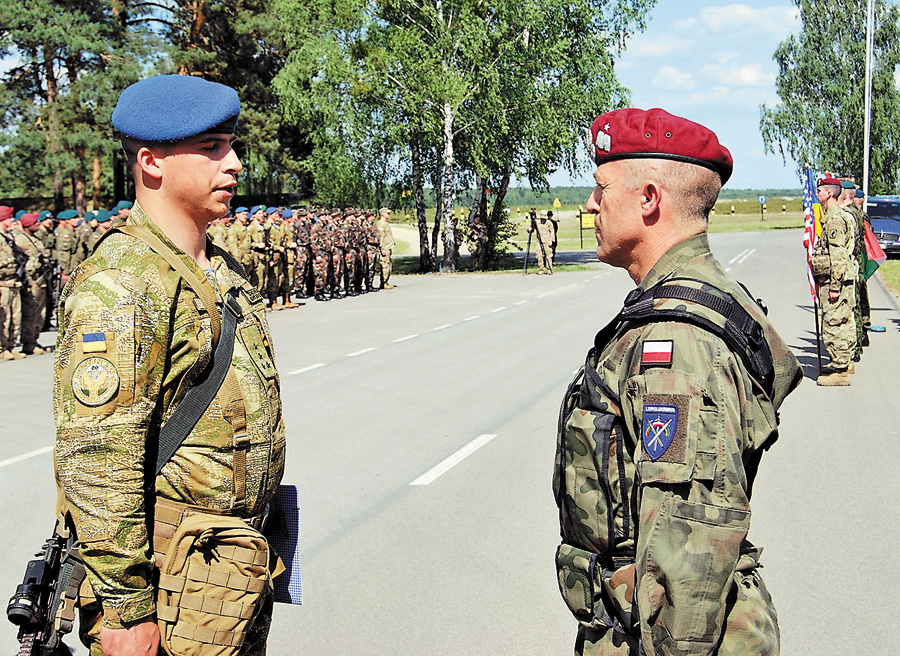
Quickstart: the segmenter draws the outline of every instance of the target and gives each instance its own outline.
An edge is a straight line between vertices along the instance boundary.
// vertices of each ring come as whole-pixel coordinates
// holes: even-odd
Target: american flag
[[[810,262],[818,236],[821,230],[822,209],[817,199],[817,190],[813,173],[811,167],[806,166],[806,180],[803,192],[803,203],[805,218],[803,244],[807,254],[807,272],[811,295],[816,303],[818,303],[815,281],[812,272]]]

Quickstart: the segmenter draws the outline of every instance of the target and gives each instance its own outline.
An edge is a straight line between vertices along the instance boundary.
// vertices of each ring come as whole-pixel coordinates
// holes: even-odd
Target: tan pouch
[[[827,277],[831,271],[831,262],[828,254],[819,253],[811,255],[810,259],[810,267],[814,277]]]
[[[268,544],[259,532],[237,517],[194,513],[184,518],[177,527],[160,569],[157,603],[157,615],[162,645],[169,656],[185,656],[200,653],[211,656],[226,656],[238,654],[262,604],[263,595],[271,590],[270,555]]]

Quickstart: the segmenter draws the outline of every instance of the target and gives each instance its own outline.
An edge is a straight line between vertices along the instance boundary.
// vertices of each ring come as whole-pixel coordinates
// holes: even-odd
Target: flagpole
[[[867,17],[866,60],[865,101],[864,144],[863,186],[864,198],[864,206],[863,211],[867,211],[867,202],[869,191],[870,142],[871,136],[871,115],[872,93],[873,63],[874,17],[874,0],[868,0]]]

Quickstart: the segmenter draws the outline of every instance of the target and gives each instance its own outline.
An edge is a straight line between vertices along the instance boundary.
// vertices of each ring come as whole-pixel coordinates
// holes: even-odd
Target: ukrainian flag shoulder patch
[[[105,333],[101,332],[95,332],[91,333],[84,333],[82,336],[82,353],[97,353],[106,352],[107,349]]]

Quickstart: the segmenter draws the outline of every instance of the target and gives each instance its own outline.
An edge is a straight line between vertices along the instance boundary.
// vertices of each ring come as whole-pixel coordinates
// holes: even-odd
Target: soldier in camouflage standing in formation
[[[763,451],[778,439],[778,407],[802,378],[801,368],[760,307],[711,254],[707,233],[709,213],[733,168],[732,157],[708,128],[660,110],[621,109],[599,116],[592,125],[590,151],[595,162],[596,187],[586,206],[594,214],[599,260],[627,270],[637,287],[627,296],[623,309],[596,337],[581,371],[568,389],[561,410],[553,486],[559,513],[562,542],[555,554],[560,592],[579,624],[574,653],[591,655],[718,654],[764,656],[779,653],[779,631],[775,609],[759,572],[760,549],[749,542],[751,489]]]
[[[8,206],[0,206],[0,361],[6,361],[25,358],[25,354],[15,351],[19,336],[21,321],[21,296],[23,265],[11,234],[11,228],[15,210]]]
[[[294,283],[294,288],[302,299],[311,296],[312,263],[313,259],[311,240],[311,229],[308,212],[305,207],[301,207],[297,211],[294,223],[294,238],[297,245],[296,258],[296,265]]]
[[[366,247],[366,291],[370,292],[379,290],[381,288],[374,285],[374,279],[376,271],[376,267],[379,263],[379,257],[380,249],[379,244],[380,238],[378,228],[375,222],[375,211],[369,210],[366,215],[366,219],[364,224]]]
[[[857,189],[853,181],[846,179],[841,179],[842,190],[839,202],[842,208],[852,216],[854,233],[853,238],[853,258],[857,265],[857,274],[855,284],[855,304],[853,310],[854,327],[856,332],[855,347],[852,356],[852,362],[860,362],[864,346],[868,346],[868,336],[862,313],[862,307],[861,290],[865,288],[865,232],[863,212],[855,203]],[[868,302],[866,288],[866,303]]]
[[[52,271],[52,261],[43,244],[35,234],[39,228],[39,215],[35,213],[25,213],[15,225],[12,232],[15,244],[27,258],[24,269],[25,277],[22,281],[21,296],[22,319],[21,330],[22,353],[29,355],[39,355],[50,352],[50,348],[44,349],[37,342],[45,323],[47,308],[47,299]]]
[[[864,211],[865,195],[863,190],[856,188],[853,201],[859,223],[859,231],[862,243],[859,250],[859,265],[860,273],[856,290],[862,336],[860,343],[861,347],[867,347],[869,343],[868,331],[871,325],[871,313],[866,274],[864,266],[867,259],[865,243],[866,226],[871,230],[871,225],[868,214]]]
[[[831,362],[817,378],[817,384],[823,386],[849,386],[851,382],[850,376],[855,368],[852,361],[856,348],[856,324],[854,318],[856,299],[855,289],[858,275],[858,261],[854,253],[857,232],[856,219],[840,202],[842,192],[841,181],[832,177],[824,177],[817,182],[818,198],[825,212],[822,222],[822,233],[817,241],[810,263],[819,292],[819,304],[823,314],[822,337]]]

